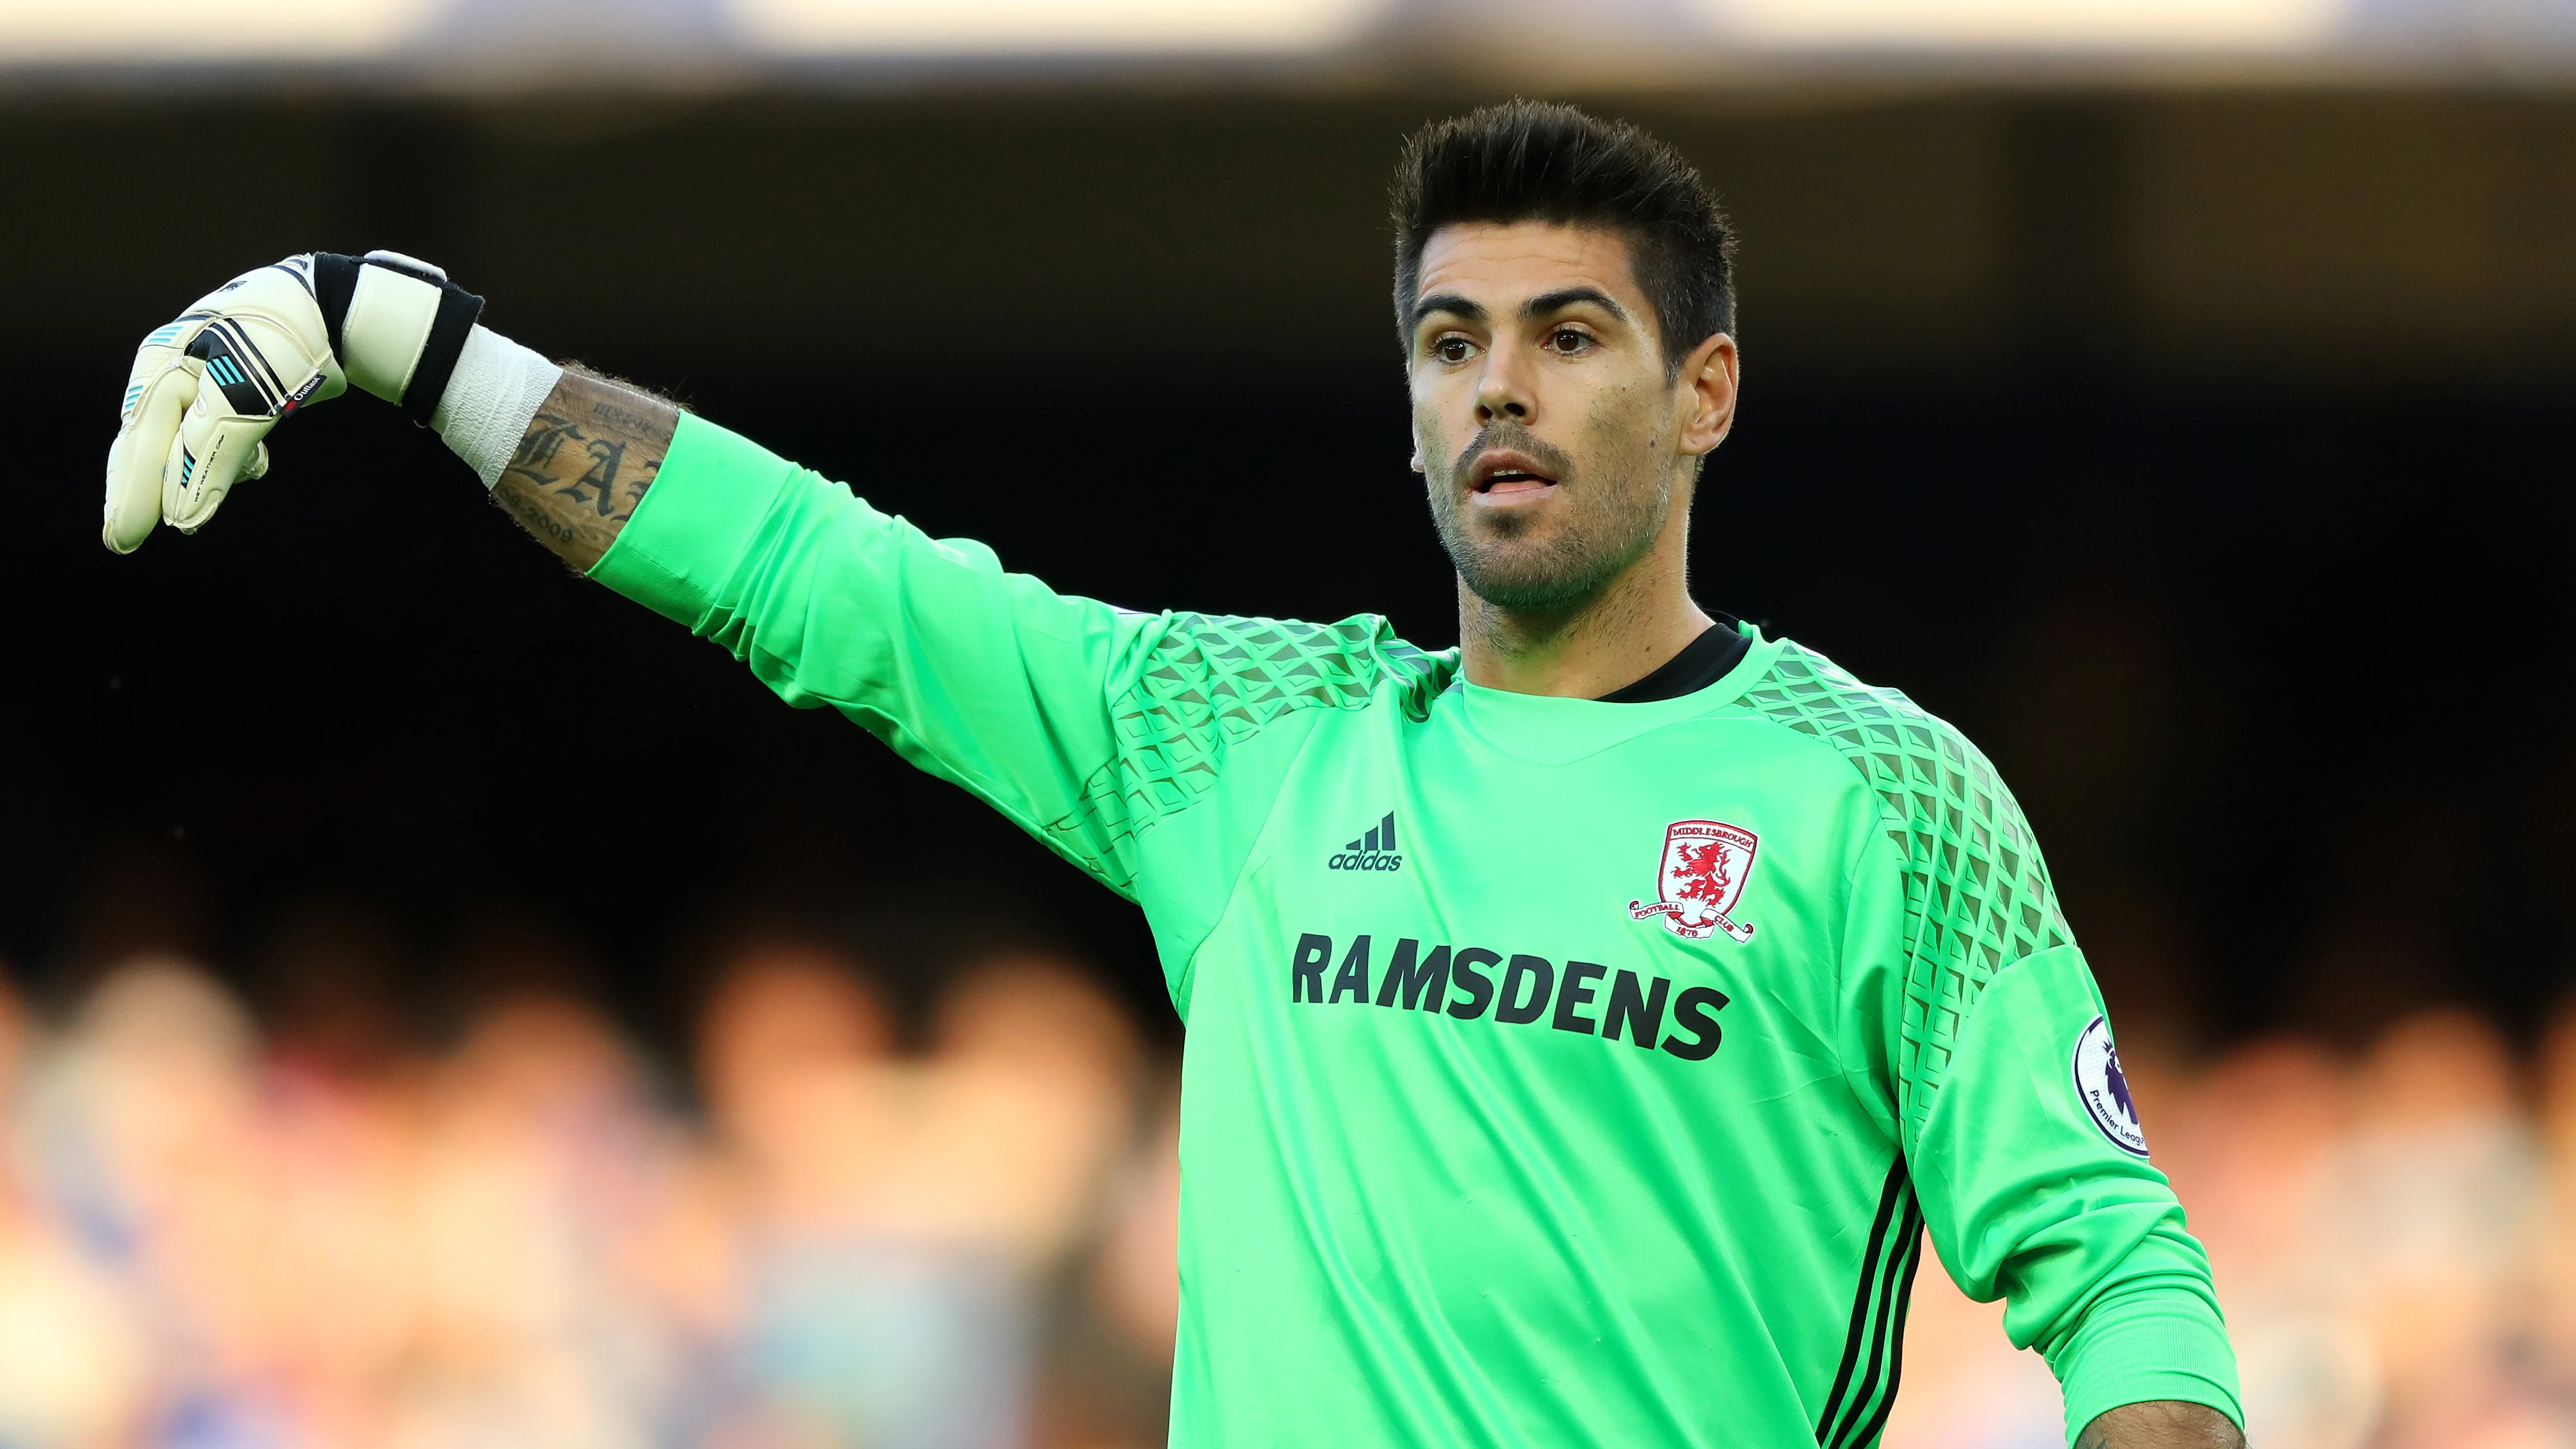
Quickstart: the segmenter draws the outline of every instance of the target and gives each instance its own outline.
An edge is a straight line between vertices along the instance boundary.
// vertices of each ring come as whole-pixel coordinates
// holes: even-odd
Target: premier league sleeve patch
[[[2073,1054],[2072,1073],[2075,1089],[2092,1121],[2107,1139],[2124,1151],[2144,1159],[2149,1153],[2135,1104],[2104,1017],[2097,1015],[2080,1035]]]

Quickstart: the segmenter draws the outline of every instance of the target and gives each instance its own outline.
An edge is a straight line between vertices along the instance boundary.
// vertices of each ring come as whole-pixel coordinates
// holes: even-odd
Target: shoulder
[[[1967,798],[1969,782],[1980,775],[1992,779],[1993,768],[1958,729],[1918,705],[1898,689],[1865,684],[1818,651],[1784,640],[1770,669],[1747,689],[1738,703],[1773,723],[1804,735],[1840,756],[1881,801],[1881,814],[1895,824],[1937,809],[1938,798]],[[1912,798],[1928,792],[1934,800]]]
[[[1241,749],[1282,720],[1314,720],[1316,710],[1355,710],[1392,701],[1419,716],[1456,671],[1456,652],[1427,653],[1396,637],[1385,619],[1367,614],[1332,623],[1174,611],[1147,613],[1101,605],[1115,617],[1115,651],[1105,688],[1117,753],[1086,780],[1073,811],[1047,828],[1051,838],[1082,842],[1066,849],[1080,859],[1110,862],[1098,870],[1115,888],[1133,893],[1129,843],[1148,829],[1209,797]]]
[[[1982,954],[2008,961],[2066,942],[2068,936],[2047,871],[2027,821],[1990,760],[1955,726],[1924,709],[1898,690],[1864,683],[1817,651],[1785,641],[1772,668],[1741,697],[1743,706],[1838,753],[1875,799],[1882,826],[1901,863],[1910,911],[1942,917]]]
[[[1173,612],[1155,616],[1144,629],[1147,645],[1132,694],[1141,707],[1207,716],[1232,727],[1255,728],[1299,707],[1358,708],[1391,691],[1409,712],[1419,715],[1457,673],[1457,651],[1426,652],[1399,638],[1382,615],[1358,615],[1330,624],[1262,617]]]

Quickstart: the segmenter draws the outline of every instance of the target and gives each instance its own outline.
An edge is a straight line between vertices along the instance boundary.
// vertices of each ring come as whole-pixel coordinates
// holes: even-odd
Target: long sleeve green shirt
[[[1145,911],[1186,1036],[1182,1117],[1181,1311],[1170,1441],[1177,1446],[1869,1445],[1896,1394],[1905,1302],[1925,1236],[1969,1296],[2006,1299],[2009,1337],[2046,1355],[2063,1383],[2070,1435],[2106,1408],[2158,1398],[2208,1403],[2240,1421],[2233,1362],[2204,1254],[2139,1131],[2100,999],[2023,816],[1986,759],[1951,726],[1793,642],[1759,636],[1724,679],[1678,699],[1622,705],[1485,690],[1367,616],[1330,624],[1115,609],[1004,571],[981,544],[935,540],[715,425],[685,417],[655,486],[592,575],[727,648],[790,704],[836,708],[921,768],[959,785]]]

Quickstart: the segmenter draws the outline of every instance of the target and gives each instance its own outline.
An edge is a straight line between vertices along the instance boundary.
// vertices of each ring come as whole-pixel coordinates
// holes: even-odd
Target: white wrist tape
[[[561,369],[536,352],[476,324],[469,335],[430,423],[454,452],[474,468],[488,490],[496,484],[544,400],[562,378]]]

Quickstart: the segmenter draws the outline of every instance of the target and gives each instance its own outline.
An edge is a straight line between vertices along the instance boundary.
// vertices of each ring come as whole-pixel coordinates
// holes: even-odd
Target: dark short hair
[[[1422,254],[1429,237],[1441,227],[1463,223],[1536,221],[1610,229],[1627,239],[1636,282],[1654,308],[1668,380],[1677,375],[1682,360],[1709,335],[1734,329],[1733,236],[1716,196],[1693,166],[1672,148],[1624,121],[1604,121],[1570,105],[1515,99],[1426,126],[1406,140],[1390,195],[1396,242],[1394,289],[1398,325],[1408,350]]]

